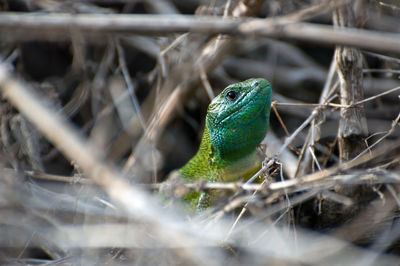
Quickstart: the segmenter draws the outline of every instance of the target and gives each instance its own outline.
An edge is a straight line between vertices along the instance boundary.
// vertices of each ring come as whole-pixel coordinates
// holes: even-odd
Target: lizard
[[[221,93],[212,100],[208,107],[205,122],[205,126],[200,146],[196,154],[183,166],[169,175],[168,179],[173,176],[177,177],[186,182],[193,182],[203,179],[212,182],[228,182],[237,181],[241,179],[246,180],[253,176],[261,167],[261,162],[257,154],[256,149],[266,135],[269,125],[269,121],[272,89],[269,82],[262,78],[254,78],[230,85],[224,89]],[[204,209],[211,205],[212,194],[193,191],[185,195],[184,200],[189,202],[199,210]]]

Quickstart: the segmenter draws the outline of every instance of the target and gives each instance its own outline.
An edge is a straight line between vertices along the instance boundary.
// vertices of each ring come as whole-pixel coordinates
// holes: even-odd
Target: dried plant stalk
[[[360,50],[356,48],[343,46],[338,46],[335,51],[335,55],[340,82],[340,102],[344,105],[351,105],[364,99],[363,86],[363,75],[362,71],[363,59]],[[366,147],[363,139],[368,133],[367,125],[365,115],[364,105],[360,104],[349,108],[342,108],[338,134],[340,155],[341,160],[348,160],[354,157],[358,154]],[[333,20],[335,25],[341,27],[355,27],[355,14],[350,3],[335,10]]]

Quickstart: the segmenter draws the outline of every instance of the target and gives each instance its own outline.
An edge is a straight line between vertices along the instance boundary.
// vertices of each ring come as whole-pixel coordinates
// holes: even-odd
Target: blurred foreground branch
[[[191,32],[214,34],[224,34],[244,36],[274,38],[285,40],[305,41],[328,45],[347,45],[377,51],[393,52],[400,53],[400,34],[350,28],[337,28],[319,24],[294,22],[290,19],[277,19],[273,18],[263,19],[239,19],[202,16],[174,15],[153,15],[79,14],[47,14],[33,15],[29,13],[2,13],[0,17],[0,37],[5,41],[40,39],[58,41],[71,39],[71,32],[78,32],[87,38],[97,37],[96,41],[102,40],[99,35],[110,34],[142,34],[146,35]]]
[[[11,76],[4,64],[0,64],[0,86],[4,97],[8,100],[37,127],[39,131],[72,161],[79,165],[86,175],[109,194],[110,198],[118,202],[129,215],[136,218],[141,221],[145,221],[159,229],[159,233],[164,232],[164,237],[174,231],[167,227],[169,217],[161,207],[146,193],[142,190],[133,186],[129,185],[115,169],[104,161],[102,153],[84,139],[61,114],[31,90],[27,88],[20,82]],[[160,234],[160,241],[173,241],[168,236],[165,240]],[[184,234],[174,241],[180,242],[185,239]],[[175,236],[181,235],[176,230]],[[165,226],[156,226],[161,223]],[[159,219],[160,215],[165,218]]]

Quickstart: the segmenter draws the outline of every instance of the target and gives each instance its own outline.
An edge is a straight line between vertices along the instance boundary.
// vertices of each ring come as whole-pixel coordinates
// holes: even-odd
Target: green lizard
[[[171,175],[178,176],[185,181],[191,182],[203,179],[213,182],[225,182],[236,181],[242,178],[246,180],[256,173],[261,167],[261,163],[256,152],[256,148],[266,135],[269,123],[270,108],[271,102],[271,86],[267,80],[260,78],[256,78],[233,84],[224,89],[218,96],[213,99],[208,108],[203,136],[199,149],[195,156],[182,167]],[[209,206],[211,198],[210,194],[202,193],[201,195],[197,192],[192,191],[185,196],[185,200],[190,202],[199,209]]]

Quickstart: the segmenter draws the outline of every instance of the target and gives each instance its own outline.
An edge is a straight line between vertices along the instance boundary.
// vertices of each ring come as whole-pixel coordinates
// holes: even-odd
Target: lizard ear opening
[[[234,91],[228,91],[226,95],[226,98],[230,101],[234,101],[237,97],[237,93]]]

